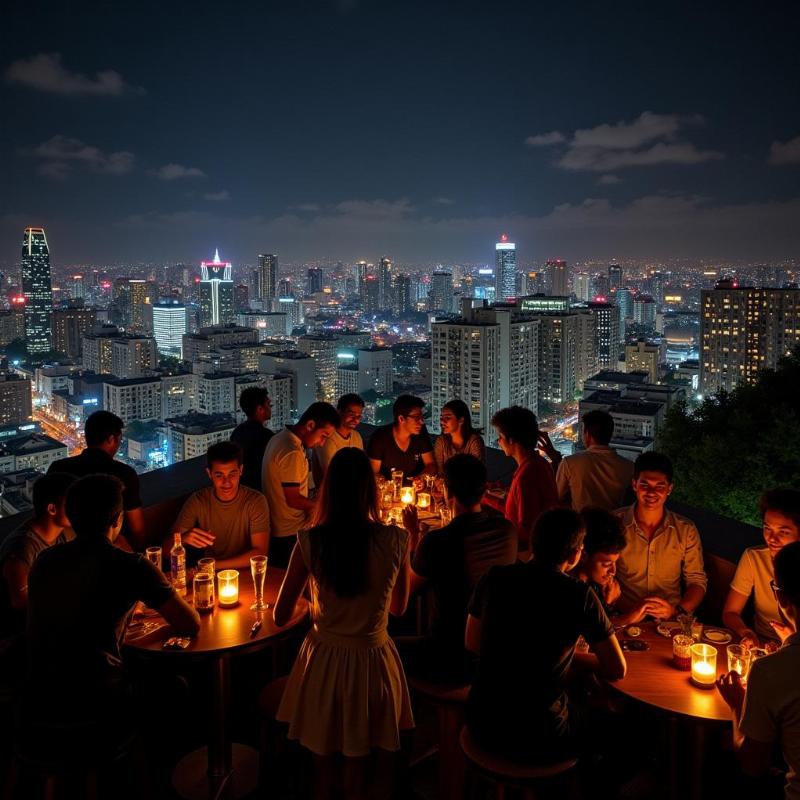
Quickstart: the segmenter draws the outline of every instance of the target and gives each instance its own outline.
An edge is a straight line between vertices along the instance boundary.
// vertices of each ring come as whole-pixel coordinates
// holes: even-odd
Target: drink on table
[[[187,592],[186,569],[186,551],[182,543],[180,533],[175,533],[173,546],[170,551],[170,568],[172,584],[176,591],[181,596],[186,596]]]
[[[404,474],[402,470],[392,469],[391,472],[391,477],[393,488],[394,500],[397,501],[400,499],[400,495],[403,484],[403,480]]]
[[[160,571],[162,568],[162,548],[159,546],[146,547],[145,553],[147,560],[154,564]]]
[[[250,557],[251,573],[254,585],[255,601],[251,606],[251,610],[260,612],[265,610],[269,607],[264,601],[263,593],[268,561],[267,557],[262,555],[259,555]]]
[[[692,659],[691,658],[691,648],[694,643],[694,639],[691,635],[679,634],[672,638],[673,650],[673,663],[676,668],[682,670],[687,671],[691,670]]]

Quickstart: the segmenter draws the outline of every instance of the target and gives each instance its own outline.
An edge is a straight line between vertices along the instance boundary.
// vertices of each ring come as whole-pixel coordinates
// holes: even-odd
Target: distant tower
[[[552,296],[566,296],[570,295],[569,288],[568,273],[566,260],[558,259],[554,259],[546,261],[546,270],[550,289],[549,294]]]
[[[306,295],[311,295],[322,292],[324,287],[324,273],[321,268],[314,267],[307,269],[306,291]]]
[[[500,302],[514,298],[515,294],[516,270],[516,254],[515,243],[509,242],[507,234],[502,234],[495,247],[496,252],[495,261],[495,300]]]
[[[52,304],[52,291],[49,249],[43,228],[29,227],[25,229],[22,251],[22,291],[26,300],[25,311],[25,335],[28,352],[32,354],[49,352],[52,348],[52,325],[51,320]]]
[[[278,259],[276,254],[259,254],[258,259],[257,280],[255,288],[256,298],[264,303],[263,308],[268,311],[272,309],[268,305],[276,296]]]
[[[233,293],[232,266],[230,262],[221,262],[217,249],[213,262],[201,261],[200,301],[201,311],[201,327],[224,325],[234,321],[235,314]]]
[[[392,262],[387,256],[380,259],[378,273],[379,285],[378,289],[379,293],[379,299],[378,303],[381,310],[391,310],[394,304],[393,299]]]

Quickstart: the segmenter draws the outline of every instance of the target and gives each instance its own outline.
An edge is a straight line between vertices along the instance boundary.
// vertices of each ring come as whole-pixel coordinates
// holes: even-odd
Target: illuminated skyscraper
[[[449,313],[453,311],[453,277],[450,271],[437,270],[432,274],[428,299],[429,310],[434,311],[443,311]]]
[[[183,357],[182,346],[183,335],[187,333],[187,327],[186,306],[174,300],[164,300],[153,305],[153,321],[154,335],[159,353],[168,356]]]
[[[611,264],[608,268],[609,290],[612,291],[619,288],[623,285],[623,271],[621,266],[617,264]]]
[[[398,314],[404,314],[412,310],[413,306],[410,275],[405,274],[399,274],[396,276],[394,289],[395,297],[395,308]]]
[[[548,279],[549,289],[549,294],[556,296],[569,296],[569,285],[567,265],[566,261],[559,259],[554,259],[546,261],[546,271]]]
[[[306,293],[308,295],[312,295],[323,291],[324,285],[324,273],[322,269],[318,268],[310,268],[307,270]]]
[[[213,261],[201,261],[200,301],[201,309],[201,327],[227,324],[233,322],[235,315],[233,292],[232,269],[231,263],[221,261],[217,250]]]
[[[26,300],[25,309],[25,335],[28,352],[32,354],[45,353],[52,349],[52,329],[51,324],[52,292],[49,250],[44,229],[29,227],[25,229],[22,251],[22,291]]]
[[[267,306],[276,296],[278,259],[276,254],[259,254],[258,259],[257,279],[256,286],[254,287],[257,299],[262,301],[264,310],[272,310]]]
[[[393,296],[393,278],[392,261],[386,257],[381,257],[379,264],[378,272],[379,286],[379,299],[378,301],[380,310],[390,310],[394,307]]]
[[[132,279],[128,281],[129,285],[128,296],[129,309],[128,318],[128,327],[131,332],[138,333],[144,332],[146,328],[146,305],[149,299],[148,287],[145,280],[137,279]]]
[[[599,368],[615,370],[619,359],[620,347],[620,311],[618,306],[604,301],[596,300],[588,304],[590,312],[595,316],[596,324],[595,330],[597,359]]]
[[[514,298],[515,294],[516,270],[516,251],[514,243],[509,242],[507,234],[502,234],[495,247],[495,301],[500,302]]]

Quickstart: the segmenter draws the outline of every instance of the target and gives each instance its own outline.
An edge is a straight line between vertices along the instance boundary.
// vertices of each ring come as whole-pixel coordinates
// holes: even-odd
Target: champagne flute
[[[254,586],[255,596],[255,601],[250,607],[251,610],[259,612],[267,610],[268,604],[264,602],[263,593],[268,561],[267,556],[261,555],[257,555],[250,558],[251,572]]]

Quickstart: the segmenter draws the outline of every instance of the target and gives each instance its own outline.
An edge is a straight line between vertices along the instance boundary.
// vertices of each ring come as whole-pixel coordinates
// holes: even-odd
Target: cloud
[[[456,202],[454,199],[444,196],[442,196],[433,198],[433,203],[437,205],[447,206],[452,205]]]
[[[394,220],[401,219],[409,215],[414,210],[407,199],[402,199],[395,201],[389,201],[378,199],[369,201],[351,200],[341,202],[334,207],[339,214],[355,219],[376,220]]]
[[[773,165],[783,165],[800,164],[800,136],[785,142],[774,141],[771,146],[770,150],[769,163]]]
[[[311,213],[312,212],[316,212],[321,209],[318,203],[302,203],[290,206],[289,209],[298,211]]]
[[[93,77],[70,71],[62,65],[60,53],[41,53],[29,58],[15,61],[5,70],[5,78],[8,83],[17,84],[41,91],[68,96],[119,96],[125,93],[145,94],[144,89],[128,85],[119,73],[113,70],[98,71]]]
[[[174,163],[170,163],[153,172],[161,180],[169,181],[186,178],[203,178],[207,177],[203,171],[195,167],[188,167]]]
[[[94,172],[115,175],[124,175],[133,169],[135,159],[134,154],[128,151],[106,152],[97,147],[86,144],[79,139],[67,137],[59,134],[28,151],[22,151],[43,161],[36,170],[40,174],[51,178],[65,179],[74,167],[82,166]]]
[[[525,139],[525,144],[532,147],[547,146],[564,142],[565,138],[561,132],[557,131],[551,131],[551,132],[530,136]]]
[[[621,179],[617,176],[613,174],[604,174],[598,178],[597,183],[600,185],[615,185],[621,183]]]
[[[230,194],[228,190],[224,189],[217,192],[204,193],[203,197],[205,200],[213,202],[221,202],[226,201],[230,199]]]
[[[585,171],[608,172],[624,168],[674,164],[687,165],[722,159],[724,154],[711,150],[702,150],[692,143],[681,139],[680,135],[686,128],[702,125],[705,120],[699,115],[658,114],[646,111],[631,122],[620,121],[613,124],[606,123],[590,128],[576,130],[568,140],[557,131],[527,138],[526,143],[533,146],[557,145],[566,142],[566,147],[555,163],[560,168],[573,171]]]

